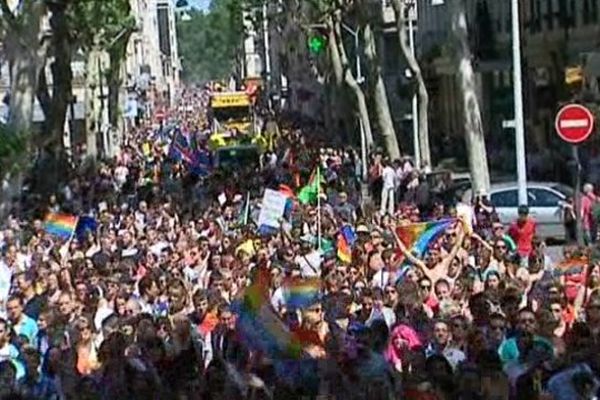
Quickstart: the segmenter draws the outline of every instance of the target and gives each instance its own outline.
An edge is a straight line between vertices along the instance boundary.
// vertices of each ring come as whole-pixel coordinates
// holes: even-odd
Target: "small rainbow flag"
[[[44,227],[45,231],[50,234],[66,239],[70,239],[72,236],[77,226],[78,221],[78,217],[73,215],[54,213],[50,213],[45,217]]]
[[[413,224],[398,227],[396,232],[399,238],[410,252],[419,258],[423,257],[428,248],[429,245],[433,242],[443,233],[454,224],[456,223],[456,219],[444,219],[446,220],[435,221]]]
[[[295,309],[308,307],[318,301],[320,296],[321,282],[320,278],[312,278],[308,279],[292,279],[284,281],[283,286],[283,296],[286,307]]]
[[[345,224],[341,229],[337,237],[337,257],[344,263],[348,264],[352,262],[352,247],[356,240],[356,236],[351,226]]]

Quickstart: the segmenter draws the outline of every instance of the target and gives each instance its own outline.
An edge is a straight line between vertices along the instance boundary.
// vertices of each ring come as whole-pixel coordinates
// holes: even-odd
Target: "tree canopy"
[[[207,80],[225,78],[235,71],[236,63],[243,41],[242,2],[238,0],[213,0],[207,12],[193,10],[189,11],[189,19],[178,18],[178,30],[179,52],[183,60],[183,69],[184,79],[189,82],[202,82]]]

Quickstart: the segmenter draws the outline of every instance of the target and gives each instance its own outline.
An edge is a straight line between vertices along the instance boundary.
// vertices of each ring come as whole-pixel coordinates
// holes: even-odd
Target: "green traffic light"
[[[325,49],[326,45],[326,38],[320,35],[314,35],[309,38],[308,42],[308,46],[311,53],[315,54],[319,54],[320,53]]]

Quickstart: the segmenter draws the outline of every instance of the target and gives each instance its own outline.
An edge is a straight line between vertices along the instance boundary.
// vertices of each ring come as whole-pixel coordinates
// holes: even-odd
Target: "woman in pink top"
[[[594,226],[593,215],[593,209],[594,205],[597,201],[597,197],[594,193],[594,188],[592,184],[587,183],[583,187],[583,195],[581,199],[581,212],[582,224],[584,233],[584,237],[585,243],[589,245],[591,243],[595,240],[595,235],[593,231]]]

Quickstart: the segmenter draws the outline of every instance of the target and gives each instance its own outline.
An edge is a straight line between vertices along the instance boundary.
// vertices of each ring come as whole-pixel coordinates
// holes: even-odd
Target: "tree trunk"
[[[64,3],[54,3],[50,6],[52,13],[50,20],[53,36],[52,40],[54,53],[54,60],[51,66],[53,81],[51,115],[46,117],[48,121],[51,134],[56,139],[58,144],[62,146],[67,109],[72,98],[72,73],[71,64],[72,56],[71,41],[68,20],[66,13],[66,5]]]
[[[91,88],[91,90],[86,90],[86,156],[95,161],[98,156],[98,135],[100,131],[99,117],[100,107],[99,102],[97,98],[98,94],[98,83],[100,79],[98,72],[97,65],[100,56],[98,49],[93,49],[89,51],[86,61],[85,86]]]
[[[330,25],[329,34],[329,42],[332,53],[337,52],[342,65],[344,81],[350,88],[356,97],[359,117],[362,124],[364,133],[367,150],[371,148],[373,144],[373,138],[368,109],[363,91],[353,75],[348,62],[347,54],[344,47],[342,39],[340,22],[341,18],[338,11],[336,11],[333,21],[329,21]]]
[[[400,158],[400,151],[394,126],[389,107],[385,85],[383,79],[379,62],[376,50],[376,44],[373,31],[371,25],[367,23],[364,27],[363,33],[365,44],[365,53],[370,65],[372,76],[375,82],[374,87],[375,110],[377,114],[378,124],[381,130],[384,141],[388,154],[392,160],[396,160]]]
[[[16,132],[29,134],[32,126],[33,109],[37,86],[37,80],[46,55],[47,42],[41,37],[41,20],[46,11],[45,2],[33,1],[24,1],[19,15],[14,14],[9,10],[2,9],[3,18],[8,24],[3,42],[10,68],[10,89],[9,116],[8,125]]]
[[[35,65],[35,59],[25,50],[17,50],[10,56],[10,74],[11,78],[10,89],[9,117],[8,124],[14,131],[21,133],[30,133],[32,125],[34,101],[36,90],[37,72]]]
[[[408,44],[408,35],[405,17],[407,5],[405,0],[392,0],[392,5],[394,9],[400,45],[404,56],[413,75],[417,82],[418,92],[417,91],[418,99],[419,116],[418,123],[418,135],[420,159],[423,166],[432,167],[429,140],[428,117],[428,111],[429,97],[421,69],[416,58],[413,54]]]
[[[120,109],[120,103],[119,105],[121,83],[120,74],[120,61],[117,66],[111,55],[111,66],[108,72],[107,80],[108,90],[108,112],[109,124],[111,128],[115,128],[119,125]],[[116,69],[113,69],[113,65]]]
[[[463,103],[465,122],[465,136],[472,183],[473,193],[489,193],[490,183],[487,156],[479,103],[477,92],[475,74],[471,60],[472,56],[470,52],[465,4],[463,0],[455,0],[453,9],[452,22],[452,27],[458,42],[458,77],[463,93]]]

